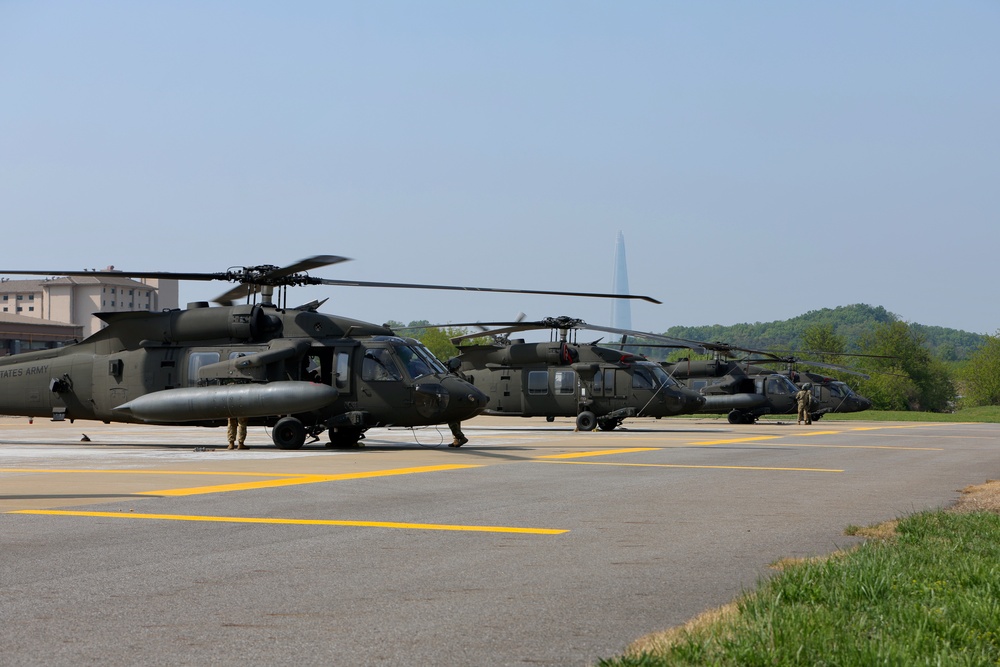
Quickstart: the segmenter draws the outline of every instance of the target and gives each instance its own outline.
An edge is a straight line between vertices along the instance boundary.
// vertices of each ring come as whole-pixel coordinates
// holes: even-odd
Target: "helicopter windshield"
[[[845,398],[854,395],[853,391],[846,383],[840,382],[830,382],[828,386],[831,396],[837,398]]]
[[[782,375],[775,374],[768,377],[767,382],[767,393],[771,395],[783,394],[790,395],[796,394],[800,389],[786,377]]]
[[[633,376],[633,386],[644,388],[652,388],[655,386],[660,386],[669,387],[678,385],[677,381],[665,372],[665,371],[660,365],[650,362],[639,362],[635,364],[636,373]]]
[[[436,359],[428,349],[419,343],[410,342],[410,344],[394,346],[408,373],[413,380],[426,375],[447,373],[446,369],[440,361]]]

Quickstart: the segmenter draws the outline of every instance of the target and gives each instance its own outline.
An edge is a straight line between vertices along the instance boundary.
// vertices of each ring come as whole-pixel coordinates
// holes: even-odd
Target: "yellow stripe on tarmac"
[[[925,426],[946,426],[955,424],[953,423],[943,423],[921,422],[912,424],[900,425],[874,426],[868,427],[856,427],[849,430],[862,431],[866,431],[890,429],[902,429],[919,428]]]
[[[119,474],[142,475],[202,475],[225,476],[274,477],[302,477],[303,473],[273,473],[214,471],[174,471],[127,469],[51,469],[29,468],[0,468],[0,472],[29,473],[57,473],[61,474],[72,473]]]
[[[842,433],[839,431],[806,431],[801,433],[797,432],[794,437],[800,437],[798,436],[807,437],[821,435],[836,435]]]
[[[862,449],[900,450],[913,451],[945,451],[941,448],[909,447],[885,445],[845,445],[823,444],[785,443],[768,443],[772,447],[780,447],[821,448]]]
[[[752,470],[757,471],[786,471],[807,472],[840,473],[845,471],[841,469],[795,468],[777,467],[733,466],[694,465],[678,464],[657,464],[623,463],[587,462],[579,461],[540,461],[547,463],[554,463],[566,465],[586,465],[609,466],[638,467],[675,468],[698,469]]]
[[[325,482],[443,471],[483,467],[479,464],[457,465],[459,464],[392,469],[330,475],[311,475],[299,473],[260,473],[217,471],[162,471],[119,469],[34,469],[0,468],[0,472],[34,473],[43,474],[96,474],[171,475],[177,476],[200,475],[269,478],[265,480],[250,482],[139,492],[135,495],[164,496],[185,496],[287,486]]]
[[[750,442],[766,440],[777,439],[786,436],[755,436],[753,437],[747,437],[708,441],[697,441],[689,443],[691,445],[706,446],[710,445],[727,444]]]
[[[482,467],[481,465],[460,465],[454,464],[362,472],[331,475],[299,475],[295,477],[285,479],[221,485],[142,492],[137,495],[166,496],[185,496],[287,486],[305,484],[400,475],[433,472]]]
[[[578,452],[541,456],[536,458],[543,459],[564,459],[575,458],[610,455],[624,453],[651,451],[657,451],[662,448],[629,448],[625,449],[603,450],[584,452]]]
[[[45,510],[19,510],[8,513],[13,514],[139,519],[256,524],[330,526],[366,527],[424,530],[533,534],[542,535],[556,535],[570,532],[563,529],[528,528],[501,526],[489,526],[388,522],[273,518],[211,516],[132,513],[128,512],[100,512]]]

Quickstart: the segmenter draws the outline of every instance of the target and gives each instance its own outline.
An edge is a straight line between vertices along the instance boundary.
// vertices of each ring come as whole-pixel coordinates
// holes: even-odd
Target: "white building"
[[[174,280],[137,279],[103,276],[86,276],[62,277],[28,280],[0,279],[0,313],[73,325],[82,326],[82,335],[86,337],[103,328],[104,324],[94,313],[130,311],[154,312],[178,307],[178,283]]]

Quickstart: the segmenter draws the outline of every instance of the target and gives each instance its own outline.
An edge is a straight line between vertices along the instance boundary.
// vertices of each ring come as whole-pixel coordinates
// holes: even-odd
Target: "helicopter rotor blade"
[[[864,379],[870,379],[870,375],[844,366],[802,359],[795,357],[779,358],[760,359],[749,359],[745,360],[747,364],[752,365],[774,364],[777,363],[792,365],[803,365],[824,368],[862,377]]]
[[[403,283],[372,281],[361,281],[326,279],[310,279],[307,284],[318,284],[330,286],[369,287],[440,290],[526,294],[582,297],[591,298],[615,298],[643,300],[655,304],[662,304],[662,302],[649,296],[565,291],[497,288]]]

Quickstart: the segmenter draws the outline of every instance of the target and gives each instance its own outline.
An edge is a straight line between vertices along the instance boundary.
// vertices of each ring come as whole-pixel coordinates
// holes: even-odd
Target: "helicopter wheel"
[[[546,422],[550,423],[554,422],[555,418],[554,416],[546,416]]]
[[[597,423],[599,428],[603,431],[611,431],[616,429],[621,423],[621,421],[617,419],[607,419],[603,420],[598,420]]]
[[[333,428],[329,430],[330,447],[337,448],[349,448],[362,446],[359,441],[363,438],[363,429],[355,428]]]
[[[748,415],[736,410],[732,410],[728,415],[728,420],[730,424],[748,424],[752,422]]]
[[[272,430],[272,440],[277,448],[287,450],[301,448],[304,443],[306,435],[306,430],[303,424],[297,419],[293,417],[284,417],[277,422]]]
[[[592,431],[596,427],[597,421],[596,416],[591,411],[584,411],[578,414],[576,421],[577,430],[582,431]]]

